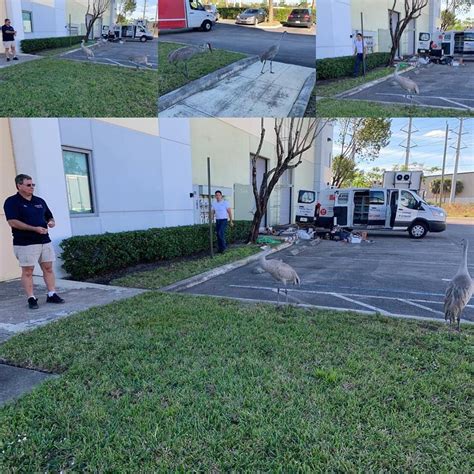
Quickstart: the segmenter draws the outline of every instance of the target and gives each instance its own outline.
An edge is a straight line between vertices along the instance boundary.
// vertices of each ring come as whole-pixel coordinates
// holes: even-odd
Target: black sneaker
[[[32,297],[28,298],[28,303],[29,309],[37,309],[39,308],[38,304],[38,300],[36,298]]]
[[[46,302],[49,303],[61,304],[65,302],[65,300],[60,297],[55,293],[51,296],[47,296]]]
[[[9,62],[10,60],[10,58],[6,58],[6,61]]]
[[[13,59],[13,60],[18,61],[18,57],[17,59],[16,55]]]

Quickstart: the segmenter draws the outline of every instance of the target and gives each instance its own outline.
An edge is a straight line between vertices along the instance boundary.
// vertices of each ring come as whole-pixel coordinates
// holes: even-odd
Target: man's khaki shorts
[[[19,262],[20,267],[30,267],[34,266],[38,263],[52,262],[55,261],[55,252],[51,242],[46,244],[38,244],[23,246],[14,246],[14,253]]]
[[[8,49],[12,47],[13,46],[15,46],[15,41],[3,41],[3,45],[5,49]]]

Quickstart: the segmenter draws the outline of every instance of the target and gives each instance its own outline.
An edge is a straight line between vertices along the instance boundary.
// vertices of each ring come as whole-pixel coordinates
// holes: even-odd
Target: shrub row
[[[218,8],[219,14],[222,19],[235,19],[239,13],[243,12],[247,8],[229,7],[224,7],[222,8]],[[284,8],[274,8],[274,20],[283,22],[287,21],[289,15],[294,8],[286,7]],[[266,11],[268,16],[268,8],[262,8]]]
[[[334,79],[353,75],[355,62],[355,56],[343,56],[341,57],[320,59],[316,61],[317,80]],[[366,60],[366,71],[369,71],[376,68],[376,67],[388,65],[390,58],[390,53],[384,53],[375,53],[367,55]]]
[[[81,36],[67,36],[63,37],[42,38],[32,39],[26,39],[21,41],[21,50],[25,53],[31,53],[48,49],[51,49],[69,46],[80,43],[84,37]]]
[[[209,226],[204,224],[142,230],[81,236],[76,236],[63,240],[60,245],[62,249],[63,268],[70,274],[72,278],[81,280],[102,275],[138,264],[147,263],[193,255],[205,251],[209,248]],[[227,227],[226,238],[228,243],[247,241],[250,231],[251,221],[234,221],[234,228]],[[215,231],[213,235],[215,240]]]

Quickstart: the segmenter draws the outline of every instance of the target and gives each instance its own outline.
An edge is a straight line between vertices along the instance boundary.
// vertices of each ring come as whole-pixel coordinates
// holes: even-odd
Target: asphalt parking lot
[[[250,28],[267,30],[279,32],[287,31],[289,33],[305,35],[312,35],[314,38],[315,32],[315,24],[310,28],[299,26],[288,26],[282,25],[279,27],[273,27],[269,28],[265,26],[265,23],[259,23],[257,26],[236,24],[234,20],[224,20],[220,19],[218,24],[225,24],[238,26],[244,28]]]
[[[470,273],[474,276],[474,224],[464,220],[456,220],[449,223],[447,232],[427,235],[423,240],[411,240],[406,233],[372,233],[368,236],[374,243],[350,244],[322,240],[319,245],[311,246],[302,244],[293,246],[270,257],[281,259],[295,268],[301,279],[301,286],[288,288],[289,302],[325,308],[348,310],[373,313],[377,312],[387,316],[411,317],[444,320],[443,301],[445,290],[449,280],[455,275],[461,259],[461,250],[459,243],[462,238],[468,238],[470,243],[468,262]],[[258,263],[253,263],[183,291],[188,293],[228,297],[254,301],[277,301],[276,284],[269,274],[257,272]],[[464,311],[463,320],[474,322],[474,299]],[[294,256],[295,250],[300,251]]]
[[[281,36],[283,28],[267,30],[247,26],[217,23],[210,32],[194,31],[160,33],[162,41],[190,44],[194,45],[209,42],[215,48],[244,53],[251,55],[259,55],[278,42]],[[292,28],[284,28],[289,32],[281,43],[279,52],[275,58],[277,62],[315,68],[315,36],[308,34],[299,34]]]
[[[474,62],[466,62],[464,66],[455,67],[433,64],[401,74],[402,77],[408,77],[418,84],[420,91],[420,95],[415,95],[413,101],[406,97],[407,92],[390,78],[377,84],[354,93],[350,92],[341,97],[353,100],[364,100],[395,104],[409,104],[435,107],[456,108],[462,110],[474,109]]]
[[[143,43],[136,41],[128,41],[121,44],[108,42],[103,45],[89,46],[94,53],[94,60],[88,60],[85,54],[80,47],[76,50],[62,54],[61,56],[63,59],[119,66],[132,68],[137,67],[132,59],[135,56],[141,56],[146,55],[151,66],[148,66],[148,69],[158,69],[158,62],[157,41],[153,40]],[[140,67],[143,68],[142,64]]]

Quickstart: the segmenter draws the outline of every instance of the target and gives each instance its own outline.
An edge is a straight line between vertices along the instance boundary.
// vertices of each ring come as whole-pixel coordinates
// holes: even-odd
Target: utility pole
[[[449,202],[450,204],[454,203],[455,199],[456,186],[457,178],[458,167],[460,155],[461,147],[461,141],[463,133],[463,118],[460,118],[460,123],[458,135],[458,140],[457,144],[456,151],[455,165],[451,185],[451,190]]]
[[[143,17],[144,22],[146,18],[146,16],[147,0],[144,0],[144,4]]]
[[[403,128],[402,127],[401,131],[408,134],[407,141],[407,145],[400,144],[401,147],[406,149],[405,164],[405,169],[408,170],[410,160],[411,150],[411,149],[416,147],[419,145],[413,145],[412,142],[412,134],[417,132],[418,130],[417,129],[413,130],[413,117],[409,117],[408,131]]]
[[[210,157],[207,157],[207,164],[208,186],[208,215],[209,227],[210,249],[210,255],[212,259],[213,257],[213,242],[212,219],[212,214],[211,191],[211,174]]]
[[[443,201],[444,193],[444,178],[446,161],[447,151],[448,142],[449,130],[449,126],[448,122],[446,122],[445,143],[444,148],[443,161],[442,168],[441,181],[439,197],[439,205],[441,206]]]
[[[366,74],[366,65],[365,46],[364,26],[364,23],[363,12],[361,12],[361,29],[362,39],[363,59],[363,76],[367,75]]]

